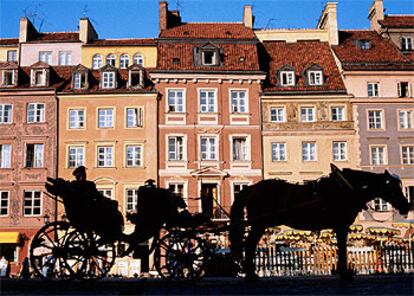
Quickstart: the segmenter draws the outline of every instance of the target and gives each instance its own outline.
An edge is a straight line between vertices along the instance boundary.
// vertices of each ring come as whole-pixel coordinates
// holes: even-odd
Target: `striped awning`
[[[0,232],[0,244],[18,244],[20,241],[20,233],[18,232]]]

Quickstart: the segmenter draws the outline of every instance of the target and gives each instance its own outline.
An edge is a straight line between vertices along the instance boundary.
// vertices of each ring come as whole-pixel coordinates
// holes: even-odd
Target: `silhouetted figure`
[[[71,182],[71,186],[72,185],[79,195],[78,198],[82,198],[85,203],[90,203],[101,200],[104,198],[101,194],[97,191],[95,183],[87,180],[86,168],[83,166],[78,166],[72,173],[76,180],[72,181]]]
[[[8,262],[4,256],[2,256],[0,260],[0,277],[6,277],[7,273]]]
[[[30,277],[30,269],[29,258],[27,257],[25,257],[22,263],[22,265],[20,273],[20,278],[25,279],[29,279]]]

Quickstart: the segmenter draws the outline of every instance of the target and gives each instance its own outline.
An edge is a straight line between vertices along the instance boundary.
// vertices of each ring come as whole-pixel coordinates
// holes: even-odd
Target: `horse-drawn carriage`
[[[347,270],[346,241],[349,228],[358,214],[372,199],[380,197],[390,203],[403,214],[408,214],[409,205],[402,191],[401,181],[387,171],[383,174],[378,174],[347,169],[342,171],[333,166],[331,175],[305,185],[292,184],[282,180],[264,180],[243,190],[236,198],[231,209],[231,223],[222,227],[213,226],[208,229],[209,221],[202,215],[192,215],[187,212],[179,216],[170,211],[174,206],[156,198],[168,195],[167,190],[159,188],[155,191],[150,208],[158,207],[159,212],[145,211],[147,218],[137,220],[136,225],[142,227],[131,236],[123,234],[123,218],[114,201],[101,198],[90,206],[84,206],[82,199],[75,199],[78,194],[69,182],[59,179],[48,179],[49,183],[46,187],[49,192],[60,197],[65,207],[67,219],[47,224],[38,231],[32,242],[30,252],[31,264],[35,272],[42,277],[55,276],[61,278],[99,278],[105,276],[113,266],[116,256],[115,243],[120,242],[127,242],[133,246],[153,236],[150,252],[154,252],[155,267],[161,277],[173,280],[197,280],[204,276],[212,254],[203,235],[208,231],[218,233],[229,230],[232,253],[235,259],[241,259],[244,246],[244,270],[247,278],[255,279],[254,260],[256,246],[264,231],[268,227],[284,224],[294,228],[318,231],[329,227],[336,232],[338,243],[338,270],[341,276],[349,274]],[[162,226],[164,236],[157,237]],[[247,213],[247,219],[243,219],[245,208]],[[90,215],[98,211],[99,215]],[[154,217],[163,217],[155,221]]]

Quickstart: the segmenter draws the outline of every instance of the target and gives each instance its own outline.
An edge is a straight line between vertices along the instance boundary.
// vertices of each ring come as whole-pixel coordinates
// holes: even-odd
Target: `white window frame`
[[[10,204],[10,191],[7,191],[4,190],[0,191],[0,217],[5,217],[9,216]],[[1,213],[4,211],[6,213]]]
[[[414,165],[414,145],[401,145],[401,163],[405,165]]]
[[[279,73],[279,77],[280,85],[283,86],[294,86],[295,84],[295,72],[293,71],[280,71]]]
[[[107,55],[105,59],[105,63],[106,65],[110,65],[114,67],[115,67],[116,63],[116,55],[112,53],[111,53]]]
[[[24,194],[23,199],[23,216],[26,217],[34,217],[41,216],[42,214],[42,207],[43,201],[42,196],[42,192],[37,190],[26,190],[22,193]],[[30,206],[26,206],[26,199],[30,199]],[[35,204],[38,199],[39,201],[40,205],[36,206]],[[30,196],[26,197],[26,193],[31,193]],[[39,193],[39,197],[36,197],[36,193]],[[26,208],[29,212],[31,212],[26,214]],[[38,210],[38,214],[34,212]]]
[[[102,88],[105,89],[112,89],[116,87],[115,74],[115,72],[111,71],[105,71],[103,72],[102,73]]]
[[[320,70],[309,70],[308,73],[308,84],[313,86],[318,85],[323,85],[323,72]]]
[[[217,55],[217,51],[215,50],[201,50],[201,59],[202,65],[207,66],[213,66],[218,64],[217,61],[218,60]],[[213,54],[211,63],[206,63],[205,56],[206,58],[205,54],[208,52]]]
[[[67,168],[74,168],[85,165],[85,146],[71,145],[67,147]],[[70,162],[74,162],[73,166]],[[73,159],[71,159],[71,158],[73,154]]]
[[[414,109],[408,109],[404,110],[398,110],[399,125],[399,129],[402,130],[410,130],[414,129]]]
[[[410,81],[399,81],[397,85],[398,91],[398,97],[403,98],[407,98],[411,97],[411,85]],[[402,86],[401,84],[403,83],[407,83],[407,92],[405,96],[402,96]]]
[[[235,181],[231,183],[231,203],[232,205],[235,199],[236,189],[235,191],[235,186],[240,186],[241,188],[239,192],[241,191],[247,186],[251,185],[251,182],[247,181],[248,182],[240,181]]]
[[[199,111],[201,113],[216,113],[217,111],[217,89],[211,89],[205,88],[203,89],[198,89],[198,93]],[[202,92],[206,95],[204,104],[203,102],[202,104]],[[212,102],[211,100],[210,94],[213,94]]]
[[[280,162],[287,161],[287,151],[286,147],[287,147],[286,143],[282,142],[272,142],[271,145],[271,154],[272,162]]]
[[[12,145],[8,143],[0,143],[0,169],[11,168],[11,159],[12,149]],[[7,146],[7,150],[6,148]]]
[[[102,56],[99,54],[95,54],[92,58],[92,69],[100,69],[102,66]]]
[[[142,167],[143,165],[143,145],[141,144],[129,144],[125,145],[125,166],[128,167]],[[131,153],[129,149],[133,150],[131,151]]]
[[[301,106],[300,109],[300,114],[301,122],[316,122],[316,108],[312,106]],[[309,112],[310,111],[312,112]]]
[[[250,161],[251,159],[250,137],[249,135],[231,135],[230,140],[231,138],[231,144],[230,142],[231,148],[231,157],[230,159],[234,162],[243,162]],[[244,147],[240,148],[242,149],[242,156],[240,159],[236,159],[235,154],[235,147],[234,147],[236,139],[244,139]]]
[[[46,107],[44,103],[28,103],[27,106],[27,123],[41,123],[45,122],[45,114],[46,110],[45,109]],[[33,106],[33,110],[31,113],[31,109]],[[32,113],[33,111],[33,114],[29,114]]]
[[[284,107],[271,107],[270,110],[270,121],[273,122],[277,123],[286,122],[286,108]]]
[[[129,60],[130,62],[129,55],[125,53],[120,56],[120,67],[121,69],[125,69],[129,67]]]
[[[39,51],[38,56],[38,60],[48,64],[51,65],[52,61],[52,52],[50,51]]]
[[[115,112],[114,108],[110,108],[109,107],[105,108],[98,108],[97,112],[98,118],[98,128],[101,129],[110,128],[114,128],[115,116]],[[101,113],[102,111],[102,115]]]
[[[216,136],[205,135],[201,135],[199,138],[199,156],[201,161],[217,161],[218,159],[218,149],[219,151],[218,137]],[[205,147],[205,151],[203,151],[203,141],[205,141]]]
[[[25,168],[43,168],[44,166],[44,158],[45,160],[44,153],[44,144],[42,143],[26,143],[25,146]],[[33,145],[33,159],[30,160],[32,164],[31,166],[28,166],[28,155],[27,151],[28,149],[28,145]]]
[[[346,121],[346,117],[345,108],[344,106],[333,106],[330,108],[331,112],[331,120],[334,121]]]
[[[186,137],[183,135],[167,135],[167,161],[185,161],[186,159]],[[174,151],[170,151],[170,140],[174,141]],[[181,138],[181,144],[178,143],[178,138]]]
[[[367,110],[368,117],[367,115],[368,123],[368,130],[383,130],[384,128],[384,121],[383,110]],[[372,117],[371,115],[372,113]],[[379,117],[378,115],[379,113]]]
[[[370,97],[379,97],[380,92],[379,87],[379,82],[368,82],[367,85],[367,96]]]
[[[140,53],[136,53],[133,57],[133,64],[135,64],[139,65],[144,66],[144,56],[141,54]]]
[[[386,145],[371,145],[369,146],[370,160],[370,164],[373,166],[378,166],[387,165],[387,149]]]
[[[131,212],[135,212],[137,211],[138,201],[138,188],[130,187],[132,188],[125,188],[125,208],[124,206],[125,213]],[[131,195],[128,194],[131,193]]]
[[[85,109],[79,108],[77,109],[68,109],[68,128],[71,129],[83,129],[85,128],[85,124],[86,114]]]
[[[332,157],[333,161],[347,161],[348,159],[348,150],[347,146],[348,146],[346,141],[333,141],[332,144]]]
[[[17,62],[17,50],[7,50],[7,62]]]
[[[103,187],[101,188],[97,188],[97,191],[104,196],[104,197],[109,198],[113,200],[115,200],[115,196],[113,194],[114,191],[113,188],[107,188]]]
[[[182,196],[181,196],[184,200],[188,208],[188,203],[187,186],[187,182],[179,181],[168,181],[166,184],[166,188],[167,188],[175,194],[177,194],[179,193],[178,186],[182,186]],[[171,190],[171,187],[173,187],[173,190]]]
[[[2,83],[0,83],[4,86],[11,86],[15,85],[15,71],[13,70],[2,70]],[[6,83],[6,75],[7,73],[11,73],[11,83]]]
[[[110,168],[115,166],[114,160],[115,158],[114,150],[114,146],[112,145],[98,145],[96,150],[97,156],[97,161],[96,163],[98,168]]]
[[[126,128],[139,128],[143,127],[143,108],[139,107],[134,107],[130,106],[132,107],[127,107],[125,108],[126,120],[125,125],[126,123]]]
[[[0,125],[3,124],[11,124],[13,121],[13,104],[0,104]],[[7,116],[6,113],[6,107],[8,107],[7,110]]]
[[[230,89],[230,107],[231,113],[240,113],[245,114],[249,112],[249,93],[247,89]],[[244,98],[241,98],[240,94],[244,92]],[[233,94],[237,94],[234,97]]]
[[[34,71],[33,69],[31,73],[32,77],[32,85],[35,86],[46,86],[46,70],[44,69],[35,69]],[[39,80],[37,80],[37,73],[41,73],[39,74],[41,75]]]
[[[381,212],[385,212],[390,211],[391,207],[389,203],[384,200],[380,198],[375,198],[373,201],[373,206],[375,210],[376,211]]]
[[[404,51],[412,51],[413,49],[413,38],[409,36],[402,36],[401,39],[401,50]]]
[[[166,107],[167,112],[174,113],[184,113],[186,110],[186,93],[185,89],[166,89],[167,94]],[[180,104],[178,95],[180,92],[182,95],[181,99],[182,101]],[[175,94],[174,95],[170,97],[171,94]]]
[[[72,65],[72,52],[70,51],[59,51],[58,56],[59,59],[58,64],[62,66],[67,65]]]
[[[315,141],[305,141],[307,142],[302,142],[302,161],[304,162],[308,162],[317,161],[318,157],[317,156],[317,145]]]

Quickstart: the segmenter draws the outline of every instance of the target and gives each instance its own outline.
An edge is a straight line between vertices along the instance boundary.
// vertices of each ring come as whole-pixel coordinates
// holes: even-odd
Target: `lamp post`
[[[48,224],[49,222],[49,216],[50,215],[46,214],[43,216],[44,222],[44,224]]]

